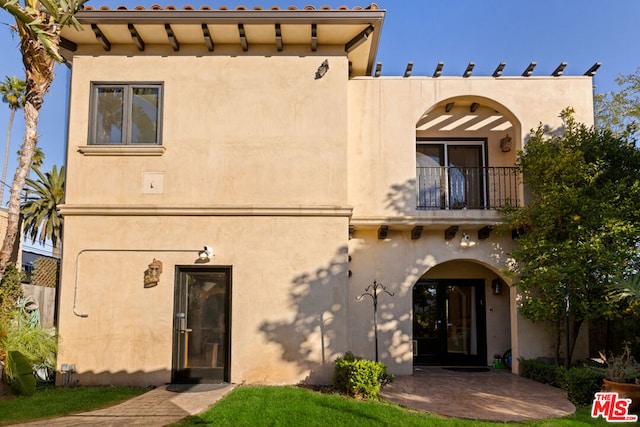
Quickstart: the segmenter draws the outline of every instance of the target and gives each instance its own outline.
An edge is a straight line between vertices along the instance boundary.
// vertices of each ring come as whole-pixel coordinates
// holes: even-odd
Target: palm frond
[[[611,296],[615,299],[620,300],[628,300],[640,302],[640,273],[636,273],[636,274],[626,278],[618,278],[612,286]]]
[[[63,223],[62,219],[57,210],[57,206],[63,202],[64,196],[64,165],[59,172],[54,164],[51,171],[44,174],[36,166],[32,170],[37,174],[37,179],[27,178],[25,182],[25,200],[21,207],[21,213],[24,217],[23,230],[23,236],[31,238],[33,244],[37,240],[42,243],[50,239],[55,247],[61,235]]]

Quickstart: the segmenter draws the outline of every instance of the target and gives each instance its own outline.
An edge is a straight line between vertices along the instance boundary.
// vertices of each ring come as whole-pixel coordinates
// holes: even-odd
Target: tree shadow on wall
[[[305,381],[311,384],[327,384],[331,382],[334,359],[345,351],[347,340],[347,319],[346,315],[347,293],[344,288],[348,275],[347,257],[348,250],[346,246],[341,246],[325,267],[319,268],[312,272],[305,272],[293,278],[288,298],[288,306],[296,311],[294,320],[264,321],[260,328],[269,341],[277,343],[280,347],[283,361],[297,363],[299,371],[309,373]]]
[[[388,209],[392,209],[397,215],[410,215],[417,205],[416,188],[416,179],[409,179],[403,183],[392,185],[385,197],[385,207]]]

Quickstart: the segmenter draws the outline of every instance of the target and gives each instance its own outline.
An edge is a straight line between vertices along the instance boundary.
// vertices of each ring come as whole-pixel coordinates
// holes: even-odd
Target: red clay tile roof
[[[282,10],[293,11],[299,10],[312,11],[318,10],[323,11],[328,11],[335,10],[342,11],[351,10],[345,6],[340,6],[334,9],[328,6],[322,6],[318,8],[309,5],[299,9],[294,6],[289,6],[285,9],[281,9],[277,6],[272,6],[267,9],[269,10],[278,11]],[[167,5],[164,9],[161,5],[153,4],[148,10],[162,10],[172,11],[179,10],[173,5]],[[372,3],[368,6],[364,7],[357,6],[351,9],[355,11],[372,10],[379,10],[378,4]],[[136,6],[129,10],[126,6],[119,6],[114,10],[123,11],[131,10],[140,11],[147,10],[142,6]],[[96,10],[106,11],[111,10],[108,6],[101,6],[97,9],[92,6],[86,5],[83,10],[91,11]],[[185,5],[180,9],[186,11],[195,11],[196,9],[190,5]],[[246,11],[250,9],[243,6],[238,6],[233,10],[240,11]],[[223,11],[232,10],[225,6],[221,6],[216,10]],[[261,11],[266,9],[259,6],[255,6],[251,10]],[[198,10],[213,10],[210,6],[203,6]]]

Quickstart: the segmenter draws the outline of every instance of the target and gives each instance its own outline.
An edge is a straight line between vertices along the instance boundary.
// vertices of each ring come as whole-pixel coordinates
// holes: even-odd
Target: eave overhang
[[[250,55],[254,52],[272,49],[275,55],[299,54],[301,47],[312,54],[326,48],[343,51],[350,61],[351,76],[371,75],[377,52],[385,12],[373,4],[367,8],[354,10],[191,10],[156,9],[152,10],[107,9],[103,10],[88,9],[77,12],[76,17],[83,27],[79,31],[73,28],[63,28],[62,36],[63,55],[68,62],[72,62],[74,54],[98,48],[105,54],[117,54],[133,47],[142,53],[150,46],[165,47],[176,52],[188,48],[198,54],[216,54],[216,50],[225,47],[224,51]]]

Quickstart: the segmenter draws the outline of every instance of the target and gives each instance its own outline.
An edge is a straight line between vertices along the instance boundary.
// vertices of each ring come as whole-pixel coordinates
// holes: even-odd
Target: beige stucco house
[[[503,274],[515,241],[495,208],[524,201],[525,192],[514,168],[517,152],[525,144],[529,130],[541,123],[553,129],[560,127],[559,111],[573,106],[577,120],[589,124],[593,121],[592,76],[501,75],[500,66],[493,76],[476,76],[462,69],[457,77],[441,75],[439,65],[433,76],[412,76],[410,65],[404,76],[380,77],[375,60],[385,14],[374,4],[361,8],[195,10],[168,8],[101,10],[89,8],[77,13],[83,30],[64,29],[62,47],[72,71],[69,108],[66,203],[59,208],[65,219],[59,312],[61,380],[89,384],[160,384],[172,381],[221,381],[257,383],[330,383],[334,360],[348,351],[374,359],[373,300],[363,293],[373,282],[380,284],[377,311],[379,357],[394,375],[411,374],[416,364],[491,366],[493,356],[511,349],[514,358],[552,355],[548,332],[517,315],[517,293]]]

